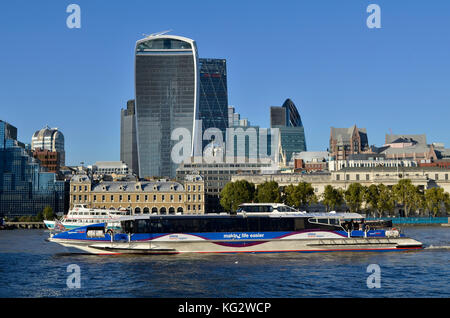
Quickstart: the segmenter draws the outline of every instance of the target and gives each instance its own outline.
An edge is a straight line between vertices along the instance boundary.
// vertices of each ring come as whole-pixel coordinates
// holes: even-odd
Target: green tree
[[[274,181],[269,181],[261,184],[257,187],[256,192],[256,201],[260,203],[280,203],[281,201],[281,195],[278,183]]]
[[[391,189],[387,186],[383,184],[380,184],[377,186],[378,190],[377,211],[379,215],[377,216],[382,217],[384,213],[384,212],[388,212],[388,215],[393,213],[395,206],[395,202],[392,193]]]
[[[324,192],[322,195],[322,202],[326,207],[327,212],[331,210],[335,210],[337,206],[338,207],[341,206],[344,202],[344,198],[342,190],[338,189],[336,189],[332,186],[331,185],[327,185],[324,190]]]
[[[314,189],[310,183],[302,182],[297,185],[298,186],[290,185],[284,189],[286,194],[284,202],[288,205],[293,206],[297,208],[305,208],[309,206],[314,203],[318,203],[318,199],[315,193]]]
[[[344,193],[345,199],[346,202],[349,207],[351,212],[356,212],[360,211],[362,203],[364,202],[364,197],[366,192],[366,188],[359,183],[352,183]]]
[[[54,220],[56,216],[51,206],[46,206],[42,212],[42,216],[43,220]]]
[[[392,193],[395,200],[397,202],[403,206],[405,212],[405,216],[408,217],[411,211],[418,208],[421,204],[420,199],[420,195],[417,187],[413,185],[410,179],[401,179],[397,184],[392,187]]]
[[[448,210],[448,206],[450,202],[450,195],[446,192],[444,192],[444,189],[435,187],[436,188],[430,188],[425,191],[424,196],[424,205],[427,211],[435,217],[437,216],[442,209]]]
[[[245,180],[239,180],[239,181],[227,183],[223,189],[220,194],[220,203],[223,208],[228,212],[232,211],[236,211],[239,205],[243,203],[249,203],[254,201],[255,191],[255,185]]]
[[[373,212],[374,215],[379,214],[378,211],[378,205],[380,198],[380,191],[378,185],[372,184],[367,188],[363,195],[363,199],[366,204],[367,209],[368,208],[369,212]]]

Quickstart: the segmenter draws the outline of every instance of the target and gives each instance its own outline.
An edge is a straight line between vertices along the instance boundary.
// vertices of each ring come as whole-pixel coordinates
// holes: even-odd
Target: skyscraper
[[[64,135],[56,128],[50,128],[47,126],[42,129],[35,132],[32,137],[31,149],[34,151],[37,150],[47,150],[51,152],[57,152],[59,155],[59,161],[61,166],[65,166],[65,156]]]
[[[226,59],[206,59],[202,58],[199,59],[200,71],[200,89],[199,112],[199,119],[202,120],[202,129],[203,133],[209,128],[219,128],[222,132],[223,141],[225,141],[226,128],[228,127],[228,105],[227,82]],[[207,145],[209,141],[203,141],[203,147]]]
[[[17,129],[9,124],[0,120],[0,215],[7,215],[12,217],[26,215],[35,215],[40,212],[47,206],[52,207],[54,212],[65,212],[68,208],[68,183],[56,180],[56,173],[42,172],[38,161],[30,155],[29,149],[25,149],[25,146],[17,140]]]
[[[177,141],[171,141],[171,133],[178,128],[185,128],[191,133],[191,154],[182,154],[188,157],[193,154],[193,143],[195,128],[195,120],[198,119],[199,87],[198,55],[195,41],[184,37],[168,35],[152,35],[137,42],[135,53],[135,100],[137,146],[139,173],[140,177],[162,176],[175,177],[177,164],[173,162],[171,156],[172,148]]]
[[[132,173],[137,174],[139,173],[137,148],[136,131],[135,101],[130,99],[127,103],[127,108],[121,110],[121,123],[120,156],[120,160],[127,164]]]
[[[271,107],[270,117],[271,128],[279,128],[281,147],[284,161],[288,163],[291,159],[293,153],[298,152],[307,151],[304,129],[301,119],[301,117],[294,103],[288,98],[281,107],[279,106]]]

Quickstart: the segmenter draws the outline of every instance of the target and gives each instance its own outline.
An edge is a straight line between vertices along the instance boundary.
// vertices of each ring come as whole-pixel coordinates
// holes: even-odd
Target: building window
[[[174,198],[174,196],[172,195],[170,195],[170,201],[173,202]]]
[[[197,186],[193,185],[193,191],[196,191],[196,187]]]
[[[162,195],[161,198],[162,198],[162,202],[166,201],[165,200],[165,195]]]
[[[95,203],[97,199],[95,194],[93,197],[93,200]]]
[[[182,200],[182,196],[180,195],[178,197],[180,203]]]
[[[448,174],[445,174],[445,180],[448,180]]]
[[[369,181],[370,179],[370,175],[368,174],[366,174],[366,180]]]
[[[127,197],[129,203],[131,200],[131,195],[129,195]]]
[[[435,174],[435,180],[439,180],[439,175],[437,174]]]
[[[359,181],[360,179],[360,178],[359,174],[356,174],[356,180]]]
[[[119,195],[119,201],[122,202],[123,198],[123,196],[121,195]]]
[[[79,195],[79,201],[82,201],[82,197],[83,196]]]
[[[140,197],[138,194],[136,197],[136,201],[139,202],[140,201]]]
[[[114,202],[114,197],[112,194],[110,197],[111,202]]]
[[[76,201],[76,195],[73,195],[73,201]]]
[[[144,198],[147,203],[148,200],[148,195],[145,195]]]
[[[337,174],[336,176],[336,180],[339,181],[340,179],[340,174]]]
[[[87,186],[84,186],[84,191],[88,191],[87,188]]]
[[[87,201],[87,195],[84,195],[84,201],[88,202]]]
[[[350,175],[346,175],[346,180],[349,181],[350,179]]]
[[[105,195],[102,195],[102,202],[106,201],[105,200]]]

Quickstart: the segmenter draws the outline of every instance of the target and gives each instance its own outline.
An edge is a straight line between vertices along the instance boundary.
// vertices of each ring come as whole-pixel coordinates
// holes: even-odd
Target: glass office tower
[[[138,163],[136,131],[135,100],[129,100],[127,103],[127,108],[121,110],[121,124],[120,147],[120,160],[127,164],[132,173],[139,174]]]
[[[12,217],[27,215],[36,215],[40,212],[47,206],[51,206],[54,212],[66,212],[68,208],[68,190],[69,183],[56,180],[56,173],[42,172],[39,164],[31,155],[29,150],[25,149],[23,144],[19,142],[15,139],[17,135],[17,129],[7,123],[0,121],[0,215]]]
[[[203,134],[208,128],[219,128],[222,132],[222,139],[225,143],[226,133],[226,129],[228,126],[228,105],[227,82],[226,59],[206,59],[202,58],[199,59],[200,69],[200,89],[199,112],[199,119],[202,120],[202,130]],[[203,149],[209,142],[207,141],[203,141]]]
[[[307,150],[304,128],[301,119],[301,117],[294,103],[288,98],[281,107],[279,106],[271,107],[271,118],[270,120],[272,128],[279,128],[282,152],[284,155],[286,162],[290,161],[293,153],[305,151]]]
[[[171,133],[177,128],[185,128],[192,134],[190,154],[182,154],[189,157],[193,152],[193,143],[195,128],[195,121],[198,117],[199,90],[198,57],[195,41],[183,37],[168,35],[152,35],[144,39],[140,40],[136,43],[135,60],[135,96],[136,126],[139,176],[143,178],[157,176],[175,178],[177,165],[172,161],[171,154],[173,146],[179,141],[171,141]]]

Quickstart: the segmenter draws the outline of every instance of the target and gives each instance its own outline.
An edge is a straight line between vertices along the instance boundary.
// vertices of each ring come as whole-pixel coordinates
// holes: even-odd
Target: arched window
[[[183,208],[182,207],[178,207],[177,212],[179,213],[183,213]]]
[[[140,214],[141,212],[141,211],[140,207],[136,207],[135,210],[135,214]]]
[[[143,209],[143,213],[145,214],[149,214],[149,209],[150,208],[146,207]]]
[[[162,207],[160,210],[160,214],[165,215],[167,211],[165,207]]]
[[[170,207],[169,210],[169,214],[175,214],[175,208],[174,207]]]
[[[152,210],[152,214],[158,214],[158,209],[155,207],[153,207]]]

